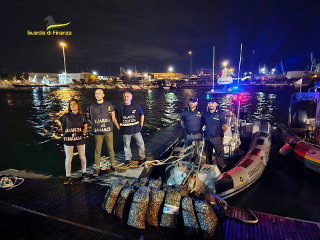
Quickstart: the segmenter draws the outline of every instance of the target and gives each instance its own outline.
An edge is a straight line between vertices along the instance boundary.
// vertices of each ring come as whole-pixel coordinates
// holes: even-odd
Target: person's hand
[[[143,128],[143,124],[140,124],[141,130]]]

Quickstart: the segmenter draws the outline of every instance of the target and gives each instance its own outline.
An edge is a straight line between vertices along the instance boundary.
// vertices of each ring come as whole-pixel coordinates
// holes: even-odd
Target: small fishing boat
[[[223,144],[224,146],[224,158],[227,165],[226,172],[221,173],[215,164],[212,165],[204,163],[205,157],[203,151],[204,145],[204,141],[200,141],[198,153],[202,160],[198,163],[194,162],[190,163],[184,158],[187,152],[184,148],[184,142],[183,137],[173,150],[171,154],[171,158],[177,157],[178,159],[165,167],[161,166],[154,167],[153,173],[158,172],[152,176],[162,177],[163,181],[168,185],[187,185],[189,190],[199,192],[210,193],[225,199],[238,193],[250,186],[261,176],[268,162],[271,145],[271,125],[267,122],[260,122],[248,123],[244,120],[237,120],[240,112],[240,100],[239,100],[237,115],[234,124],[232,124],[232,119],[234,115],[226,115],[228,124],[228,129],[224,136]],[[215,163],[215,159],[212,160]]]
[[[316,86],[308,90],[308,92],[301,92],[292,94],[289,110],[288,123],[288,127],[280,123],[276,123],[277,131],[277,136],[286,144],[278,151],[284,156],[293,151],[295,158],[302,162],[307,167],[315,171],[320,172],[320,117],[320,106],[319,102],[320,98],[319,86],[317,83]],[[295,105],[299,105],[304,110],[299,110]]]

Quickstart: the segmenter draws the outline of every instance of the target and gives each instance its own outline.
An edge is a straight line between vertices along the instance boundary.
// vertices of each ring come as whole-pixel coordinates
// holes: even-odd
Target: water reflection
[[[244,114],[246,120],[250,122],[259,120],[260,121],[274,121],[277,110],[277,95],[273,93],[255,92],[257,93],[246,93],[245,96],[243,104],[242,102],[242,107]]]
[[[70,89],[59,89],[52,91],[47,88],[34,88],[32,91],[32,99],[33,103],[32,110],[32,117],[30,120],[30,122],[35,129],[36,127],[36,133],[43,137],[43,141],[40,141],[36,144],[41,144],[46,142],[52,139],[60,139],[62,135],[59,125],[57,124],[57,120],[68,111],[68,105],[69,101],[73,98],[80,99],[84,96],[78,91]]]

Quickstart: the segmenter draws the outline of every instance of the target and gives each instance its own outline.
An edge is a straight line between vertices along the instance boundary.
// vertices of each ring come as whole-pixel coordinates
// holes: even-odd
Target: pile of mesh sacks
[[[223,239],[223,231],[221,227],[226,215],[226,211],[228,207],[227,202],[211,194],[190,193],[186,186],[182,185],[170,186],[163,184],[161,178],[157,179],[151,179],[143,178],[138,181],[129,179],[122,178],[114,182],[107,192],[102,207],[107,212],[114,215],[131,226],[140,229],[146,229],[146,223],[152,226],[159,226],[163,227],[176,228],[181,220],[184,224],[184,234],[192,236],[202,234],[203,239]]]

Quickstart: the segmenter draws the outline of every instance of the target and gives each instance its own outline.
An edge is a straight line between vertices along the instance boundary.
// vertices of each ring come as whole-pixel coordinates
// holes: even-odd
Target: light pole
[[[189,51],[188,53],[190,56],[190,71],[189,80],[191,78],[192,72],[192,51]]]
[[[65,54],[64,47],[68,46],[63,42],[61,42],[60,45],[61,47],[62,45],[63,51],[64,62],[65,74],[67,73],[66,70],[66,65]]]

